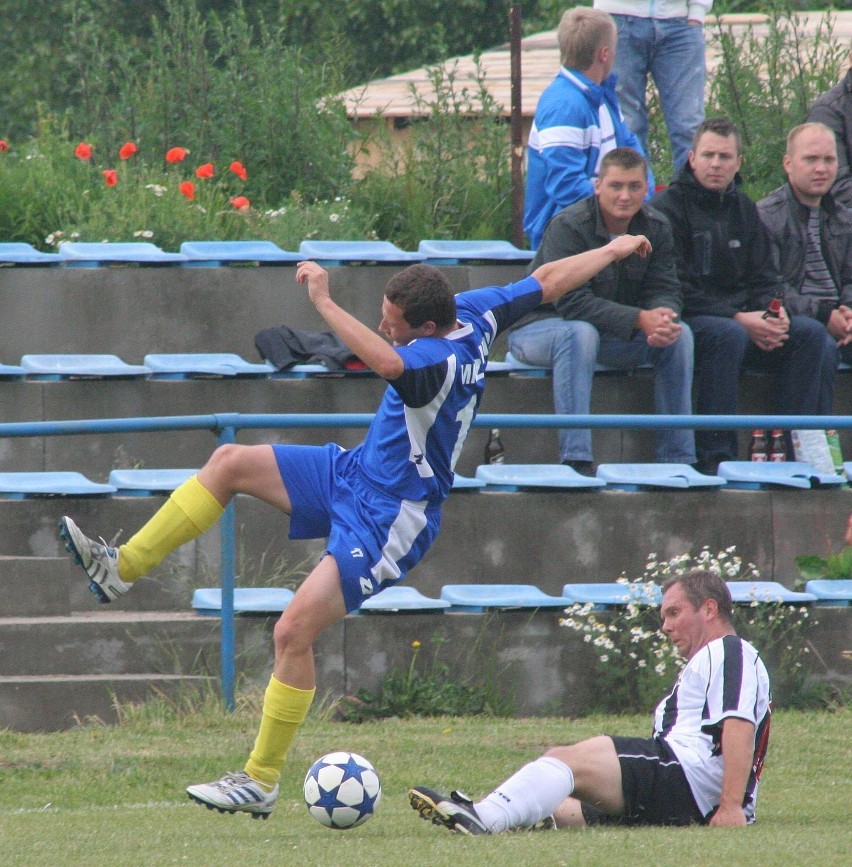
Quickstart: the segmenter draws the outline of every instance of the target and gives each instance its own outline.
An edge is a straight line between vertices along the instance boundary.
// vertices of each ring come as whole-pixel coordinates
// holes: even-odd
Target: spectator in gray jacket
[[[788,285],[783,304],[789,313],[810,316],[821,322],[838,344],[843,361],[852,361],[852,211],[837,205],[830,191],[837,175],[838,159],[835,137],[831,129],[820,123],[807,123],[795,127],[789,132],[783,166],[789,181],[757,203],[757,207],[770,239],[775,263]]]
[[[615,267],[609,267],[556,304],[542,305],[526,317],[509,334],[509,351],[523,363],[552,367],[555,411],[561,414],[588,414],[596,363],[619,369],[631,369],[650,362],[654,367],[655,411],[665,414],[690,414],[693,367],[692,331],[679,320],[683,299],[676,270],[672,233],[666,218],[642,202],[647,193],[647,166],[644,157],[632,148],[615,148],[602,158],[594,195],[566,207],[551,220],[530,269],[570,254],[605,246],[615,235],[639,233],[647,236],[654,250],[645,260],[633,255]],[[594,472],[590,430],[566,429],[559,432],[561,462],[588,476]],[[659,462],[695,463],[693,431],[670,429],[661,432],[656,453]]]
[[[837,145],[838,165],[837,178],[831,190],[836,202],[848,208],[852,208],[852,50],[850,50],[849,62],[850,68],[843,79],[834,87],[819,96],[811,108],[807,117],[807,122],[821,122],[830,128],[835,136]]]

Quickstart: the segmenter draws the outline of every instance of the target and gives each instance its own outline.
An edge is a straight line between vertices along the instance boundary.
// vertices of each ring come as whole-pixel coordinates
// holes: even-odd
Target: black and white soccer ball
[[[330,828],[341,830],[352,828],[362,824],[373,814],[381,799],[381,783],[373,765],[363,757],[353,752],[341,751],[321,756],[308,770],[304,783],[304,797],[310,813],[320,823]]]

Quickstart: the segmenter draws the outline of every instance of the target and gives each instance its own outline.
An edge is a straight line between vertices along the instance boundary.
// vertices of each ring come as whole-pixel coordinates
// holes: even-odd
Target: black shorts
[[[583,815],[588,825],[675,825],[706,824],[706,820],[695,803],[690,787],[682,768],[675,755],[663,740],[626,737],[612,737],[620,763],[625,811],[624,815],[616,816],[605,813],[586,803],[581,804]]]

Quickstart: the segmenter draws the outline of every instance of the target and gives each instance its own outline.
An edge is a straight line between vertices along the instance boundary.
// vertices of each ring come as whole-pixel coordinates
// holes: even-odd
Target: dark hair
[[[692,150],[696,152],[699,141],[703,134],[709,132],[721,137],[726,137],[734,136],[738,156],[742,154],[742,138],[739,129],[734,122],[723,116],[718,116],[705,119],[698,127],[693,137],[692,144]]]
[[[454,293],[445,275],[436,267],[424,264],[415,264],[394,275],[388,282],[385,291],[385,296],[391,303],[400,308],[407,323],[413,328],[418,328],[428,321],[433,321],[439,330],[454,326],[456,322],[456,306]]]
[[[671,578],[662,586],[663,593],[673,586],[678,584],[682,587],[684,594],[696,610],[708,599],[714,599],[717,603],[719,615],[730,623],[733,613],[733,608],[731,595],[726,583],[719,573],[708,569],[696,568],[682,575]]]
[[[609,151],[602,157],[600,162],[598,176],[602,177],[609,168],[614,166],[626,170],[630,170],[641,167],[646,175],[648,167],[647,162],[644,156],[633,148],[627,147],[618,147]]]

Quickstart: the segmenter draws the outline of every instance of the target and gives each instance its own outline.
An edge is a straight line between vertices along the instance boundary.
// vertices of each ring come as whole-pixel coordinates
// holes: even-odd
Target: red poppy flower
[[[250,208],[250,201],[247,197],[243,196],[238,196],[231,199],[230,202],[235,209],[242,210]]]
[[[82,160],[89,160],[92,155],[92,149],[90,145],[84,142],[80,142],[76,147],[74,153],[76,157]]]
[[[182,147],[173,147],[166,152],[165,160],[170,163],[175,163],[183,161],[189,153],[189,151]]]
[[[233,161],[229,167],[230,171],[237,175],[242,181],[247,181],[247,171],[241,162],[237,161]]]
[[[138,152],[137,146],[134,142],[128,141],[119,149],[119,155],[122,160],[126,160]]]
[[[105,180],[106,186],[111,187],[116,186],[118,180],[118,176],[116,171],[112,169],[106,169],[102,171]]]
[[[184,181],[179,186],[179,192],[189,200],[193,201],[195,197],[195,186],[193,182],[189,181]]]
[[[9,150],[9,145],[7,141],[5,140],[0,139],[0,152],[4,152]]]
[[[199,166],[195,173],[198,178],[203,179],[208,179],[214,177],[214,165],[211,163],[207,163]]]

